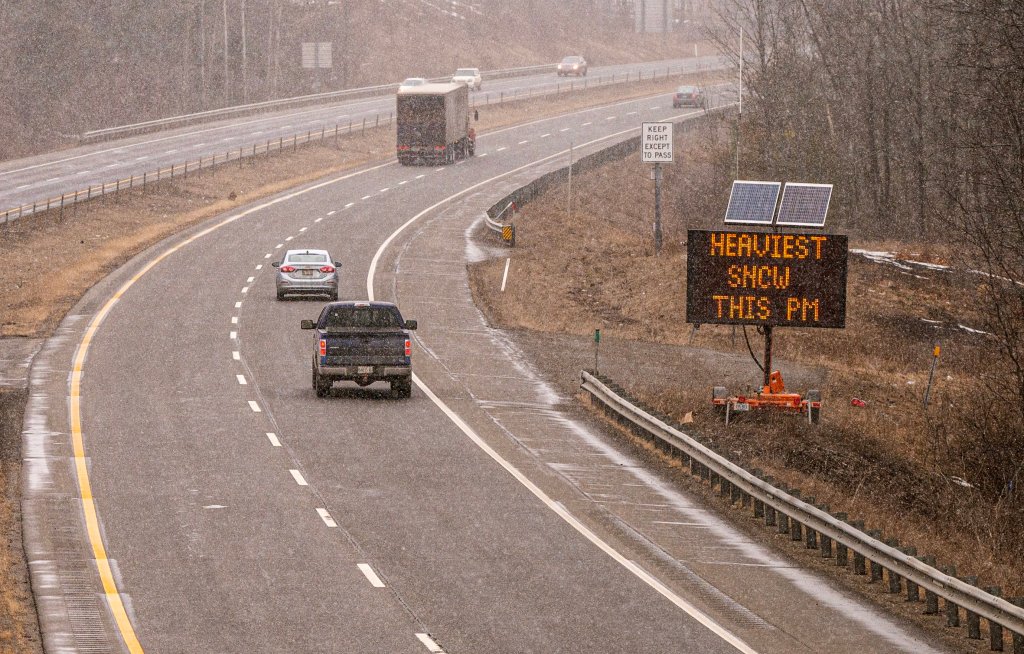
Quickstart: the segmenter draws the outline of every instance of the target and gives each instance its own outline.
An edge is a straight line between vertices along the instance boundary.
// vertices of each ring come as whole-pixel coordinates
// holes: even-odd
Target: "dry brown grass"
[[[822,425],[813,428],[791,417],[751,414],[727,429],[709,408],[710,387],[722,383],[715,375],[695,371],[670,384],[635,379],[630,371],[621,369],[622,383],[644,402],[678,419],[693,411],[695,430],[713,439],[740,462],[763,470],[820,501],[929,554],[1011,594],[1024,594],[1024,547],[1018,538],[1024,525],[1020,509],[995,500],[1002,489],[986,487],[969,438],[962,438],[986,366],[987,340],[956,328],[956,324],[978,325],[971,301],[977,282],[964,275],[927,271],[910,273],[850,256],[846,330],[778,329],[775,341],[775,368],[814,367],[821,371],[825,404]],[[492,282],[505,261],[484,261],[470,268],[475,297],[496,326],[583,335],[601,327],[606,337],[734,354],[747,351],[741,330],[734,344],[731,326],[704,326],[696,333],[685,322],[685,229],[719,225],[725,202],[706,197],[712,187],[727,199],[728,189],[713,147],[727,137],[718,129],[683,137],[689,145],[681,160],[667,168],[663,197],[665,246],[659,257],[653,251],[653,183],[638,156],[575,177],[572,219],[568,219],[567,185],[552,187],[543,197],[526,206],[517,217],[517,248],[511,252],[515,282],[502,294]],[[942,248],[904,243],[860,242],[854,237],[851,247],[895,251],[915,260],[947,263]],[[922,400],[936,341],[943,345],[931,406],[925,411]],[[750,330],[754,350],[760,359],[764,342]],[[761,373],[749,362],[751,387],[759,383]],[[976,482],[974,490],[956,484],[953,475]],[[868,403],[863,409],[850,404],[854,396]],[[565,376],[569,371],[549,369],[550,375]],[[943,321],[941,329],[924,319]]]

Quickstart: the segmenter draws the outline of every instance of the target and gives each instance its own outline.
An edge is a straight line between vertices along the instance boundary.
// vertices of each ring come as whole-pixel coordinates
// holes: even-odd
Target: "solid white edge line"
[[[291,475],[297,484],[301,486],[308,486],[308,484],[299,470],[295,469],[290,469],[289,471]]]
[[[552,500],[521,472],[497,453],[466,423],[437,396],[426,385],[414,372],[413,381],[446,415],[466,436],[562,519],[606,554],[710,631],[744,654],[759,654],[736,636],[674,592],[642,568],[610,546],[565,509],[561,504]],[[378,264],[386,249],[406,228],[437,208],[473,191],[478,188],[555,158],[564,156],[568,149],[542,158],[468,187],[434,204],[415,215],[398,228],[382,243],[371,261],[367,276],[367,297],[372,302],[375,298],[373,284]],[[586,142],[576,147],[581,148],[639,130],[638,126]]]
[[[365,563],[358,563],[357,566],[374,588],[382,588],[386,587],[385,585],[370,565]]]
[[[444,650],[426,633],[416,633],[416,636],[425,647],[433,654],[444,654]]]

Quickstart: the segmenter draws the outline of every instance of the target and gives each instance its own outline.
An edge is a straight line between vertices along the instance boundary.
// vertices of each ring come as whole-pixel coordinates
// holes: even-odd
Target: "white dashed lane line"
[[[570,128],[566,127],[568,128],[563,128],[558,131],[562,132],[565,132],[570,131],[571,128]]]
[[[272,446],[277,447],[281,447],[281,444],[276,434],[272,432],[267,432],[266,435]]]
[[[614,116],[610,116],[605,118],[606,121],[614,120],[618,117]]]
[[[288,236],[290,237],[286,237],[285,242],[290,242],[294,237],[292,236]]]
[[[428,650],[430,652],[436,654],[445,654],[443,649],[426,633],[417,633],[416,636],[420,641]]]
[[[323,217],[320,217],[316,219],[315,218],[314,222],[317,223],[321,222],[323,219]]]
[[[523,140],[518,143],[518,145],[525,145],[529,143],[531,141],[527,140]]]
[[[627,112],[626,115],[635,115],[639,113],[637,111],[633,111],[631,112]]]
[[[385,585],[369,564],[364,563],[360,563],[356,565],[374,588],[384,588]]]
[[[247,283],[251,283],[250,284],[255,280],[254,276],[251,276],[247,278]]]
[[[239,374],[235,376],[237,380],[239,384],[240,385],[247,385],[247,381],[244,375]]]
[[[327,510],[323,508],[317,508],[316,510],[319,515],[327,527],[333,528],[337,527],[337,523],[332,518]]]
[[[508,148],[505,146],[504,146],[497,148],[497,150],[495,151],[500,152],[505,150]]]
[[[262,411],[258,403],[255,401],[250,400],[248,403],[253,412],[259,413],[262,412]]]
[[[336,214],[336,210],[332,210],[326,214],[328,217]]]
[[[385,193],[389,191],[390,189],[390,187],[385,187],[378,192],[381,193]]]
[[[365,201],[366,200],[372,197],[371,195],[365,195],[367,196],[363,196],[361,199]]]
[[[229,334],[229,338],[232,340],[237,340],[237,332],[235,331],[231,331]]]
[[[547,138],[551,136],[551,134],[549,133],[545,133],[540,136],[541,139]]]
[[[307,486],[308,484],[299,470],[295,469],[290,469],[289,471],[296,483],[301,486]]]
[[[307,227],[303,227],[299,229],[299,232],[302,233],[306,231],[307,231],[308,228]]]
[[[242,304],[242,302],[240,301],[235,303],[235,308],[241,308]]]
[[[280,243],[275,246],[275,249],[280,249],[285,244],[281,243]]]
[[[425,174],[420,174],[414,179],[421,179],[425,177]]]
[[[478,154],[478,158],[483,158],[489,155],[487,154],[489,153],[483,153],[479,155]]]
[[[241,292],[243,294],[247,294],[249,289],[248,285],[247,287],[242,287]]]
[[[398,185],[400,186],[403,185],[407,184],[408,180],[402,180],[404,181],[400,181]]]
[[[580,125],[582,126],[588,126],[592,125],[592,122],[585,122]]]
[[[273,256],[272,253],[268,253],[266,254],[265,254],[264,258],[267,259],[271,258]]]
[[[231,323],[237,325],[238,323],[238,318],[239,317],[235,316],[231,318]]]
[[[238,361],[240,361],[240,352],[236,351],[232,351],[232,356],[233,360]]]
[[[351,202],[347,204],[346,204],[344,208],[347,209],[353,206],[354,206],[355,203]]]

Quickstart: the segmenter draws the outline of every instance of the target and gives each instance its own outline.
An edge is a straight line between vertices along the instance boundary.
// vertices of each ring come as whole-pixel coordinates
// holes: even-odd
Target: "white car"
[[[475,90],[480,90],[482,86],[482,77],[479,68],[458,68],[451,79],[452,83],[461,83],[466,85]]]

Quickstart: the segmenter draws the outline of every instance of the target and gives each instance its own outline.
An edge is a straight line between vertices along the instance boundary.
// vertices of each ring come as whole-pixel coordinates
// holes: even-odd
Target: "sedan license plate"
[[[357,366],[357,374],[362,374],[367,375],[373,373],[373,366]]]
[[[306,277],[311,277],[314,275],[314,271],[311,269],[303,269],[302,271],[302,275]]]
[[[745,402],[735,402],[732,406],[732,411],[750,411],[750,404]]]

